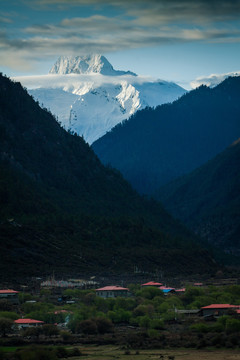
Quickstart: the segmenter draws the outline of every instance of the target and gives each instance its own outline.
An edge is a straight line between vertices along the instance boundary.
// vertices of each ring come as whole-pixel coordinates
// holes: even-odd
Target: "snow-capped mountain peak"
[[[61,75],[66,74],[100,74],[110,76],[116,76],[127,75],[136,76],[136,74],[132,72],[128,71],[123,71],[115,70],[109,62],[103,55],[97,54],[92,55],[78,56],[62,56],[58,58],[58,59],[49,72],[51,74],[57,74]]]
[[[51,110],[65,128],[75,132],[83,136],[86,141],[91,144],[100,137],[119,123],[127,119],[138,110],[142,109],[147,106],[154,107],[161,104],[171,102],[183,95],[187,91],[176,84],[165,81],[151,79],[143,76],[139,76],[129,71],[128,72],[115,70],[109,62],[103,55],[96,55],[76,56],[61,56],[52,67],[49,74],[35,77],[14,78],[28,88],[29,93],[44,107]]]

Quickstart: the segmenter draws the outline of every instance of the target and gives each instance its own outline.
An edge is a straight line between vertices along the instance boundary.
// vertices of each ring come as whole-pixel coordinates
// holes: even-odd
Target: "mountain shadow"
[[[1,75],[0,80],[0,197],[1,204],[0,213],[0,229],[1,253],[0,276],[19,278],[24,276],[45,275],[54,271],[59,275],[100,274],[131,273],[136,266],[143,271],[153,272],[157,269],[171,274],[215,273],[217,266],[208,251],[201,246],[195,236],[169,215],[157,202],[143,198],[124,180],[118,171],[103,166],[92,150],[81,137],[65,131],[48,111],[41,108],[19,83],[15,83]]]
[[[156,194],[156,198],[161,200],[172,215],[182,221],[196,233],[204,239],[208,240],[213,245],[225,250],[228,253],[240,256],[240,155],[240,140],[238,140],[215,158],[193,172],[168,184],[160,189]]]
[[[227,79],[216,87],[212,89],[202,86],[184,95],[178,100],[171,104],[162,105],[154,109],[150,108],[139,111],[127,121],[118,125],[110,132],[93,143],[92,147],[103,163],[111,165],[121,171],[124,177],[141,193],[152,194],[161,186],[199,167],[222,151],[240,136],[240,104],[239,100],[240,88],[240,77],[233,77]]]

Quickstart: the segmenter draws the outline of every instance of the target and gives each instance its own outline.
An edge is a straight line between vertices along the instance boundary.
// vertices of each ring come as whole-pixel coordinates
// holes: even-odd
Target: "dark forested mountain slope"
[[[240,255],[240,139],[215,158],[193,172],[163,187],[156,193],[156,197],[162,201],[166,207],[175,217],[180,219],[202,237],[208,240],[215,245],[219,246],[229,252]]]
[[[105,164],[110,164],[121,171],[125,178],[139,191],[143,193],[152,193],[162,185],[193,170],[215,156],[222,151],[240,136],[240,77],[236,77],[227,79],[215,88],[211,89],[203,86],[186,94],[172,104],[161,105],[155,109],[148,108],[138,112],[127,121],[115,128],[92,145],[95,152]]]
[[[141,198],[122,177],[118,172],[103,166],[89,146],[80,137],[72,135],[62,129],[50,113],[42,109],[38,105],[18,83],[13,83],[1,74],[0,79],[0,242],[1,257],[0,276],[21,276],[50,273],[54,269],[59,275],[102,272],[131,272],[135,266],[145,271],[153,271],[160,269],[169,273],[199,273],[216,271],[216,266],[207,251],[201,248],[192,234],[168,215],[158,203]]]

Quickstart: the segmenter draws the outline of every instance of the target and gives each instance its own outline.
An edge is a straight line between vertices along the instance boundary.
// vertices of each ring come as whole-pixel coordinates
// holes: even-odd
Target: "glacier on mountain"
[[[48,75],[39,76],[19,77],[14,78],[28,88],[29,93],[38,101],[40,105],[50,110],[58,119],[64,127],[84,137],[87,142],[91,144],[117,124],[128,118],[138,110],[148,106],[154,107],[164,103],[172,102],[184,94],[187,91],[174,83],[161,80],[155,80],[140,76],[128,71],[121,71],[115,70],[105,57],[98,55],[91,55],[89,56],[68,57],[64,56],[59,58],[50,71]]]

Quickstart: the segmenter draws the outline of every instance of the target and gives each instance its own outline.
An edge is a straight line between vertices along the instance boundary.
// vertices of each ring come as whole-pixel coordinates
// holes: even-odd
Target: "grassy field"
[[[162,349],[134,350],[124,349],[118,346],[74,346],[80,350],[82,355],[78,356],[71,357],[68,359],[77,360],[240,360],[240,349],[206,349],[202,350],[190,349]],[[0,349],[5,353],[12,353],[16,351],[17,347],[1,347]],[[67,345],[66,349],[70,350],[72,348]]]
[[[79,348],[82,352],[82,356],[74,359],[89,360],[154,360],[168,360],[172,359],[177,360],[240,360],[240,349],[221,349],[217,350],[213,349],[209,350],[181,349],[167,350],[156,349],[152,350],[123,350],[118,347],[110,346],[90,346],[88,347],[83,347]]]

